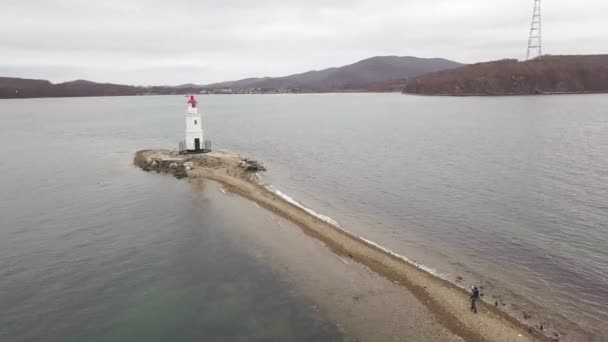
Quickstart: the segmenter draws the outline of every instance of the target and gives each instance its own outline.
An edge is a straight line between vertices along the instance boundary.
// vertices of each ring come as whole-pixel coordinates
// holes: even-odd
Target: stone
[[[183,168],[179,168],[173,172],[173,175],[178,179],[186,178],[188,176],[186,170]]]
[[[254,160],[244,158],[240,161],[239,165],[241,168],[249,172],[253,172],[266,171],[265,167],[260,163]]]
[[[169,167],[169,168],[174,169],[178,167],[178,164],[174,162],[170,164]]]

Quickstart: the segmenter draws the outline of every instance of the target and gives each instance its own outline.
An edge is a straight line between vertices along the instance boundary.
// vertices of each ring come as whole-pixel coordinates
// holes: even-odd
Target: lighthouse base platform
[[[208,153],[212,152],[211,147],[211,141],[209,140],[204,140],[204,143],[201,149],[188,149],[187,146],[186,142],[182,140],[182,141],[179,142],[179,154],[199,154]]]

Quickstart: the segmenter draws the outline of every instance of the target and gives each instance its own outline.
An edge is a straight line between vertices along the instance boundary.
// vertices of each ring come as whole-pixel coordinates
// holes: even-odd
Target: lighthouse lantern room
[[[191,96],[187,103],[186,118],[185,143],[185,149],[189,152],[204,152],[204,144],[201,114],[198,106],[197,101],[194,97],[195,96]]]

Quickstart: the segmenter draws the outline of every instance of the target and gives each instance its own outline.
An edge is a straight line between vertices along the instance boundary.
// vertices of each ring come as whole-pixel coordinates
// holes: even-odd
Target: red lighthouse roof
[[[190,96],[190,98],[187,103],[192,105],[192,107],[196,107],[197,103],[197,100],[193,97],[195,96]]]

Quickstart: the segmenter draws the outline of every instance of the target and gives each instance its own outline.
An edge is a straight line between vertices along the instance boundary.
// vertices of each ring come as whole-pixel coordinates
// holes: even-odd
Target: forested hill
[[[403,93],[434,95],[513,95],[567,93],[587,93],[608,92],[608,55],[573,55],[571,56],[544,56],[530,61],[504,60],[467,65],[460,68],[430,73],[405,81]]]
[[[370,85],[418,76],[426,73],[455,68],[462,66],[463,64],[440,58],[426,58],[391,56],[377,56],[344,66],[311,71],[282,77],[272,77],[254,78],[211,84],[203,87],[215,89],[221,88],[242,89],[294,89],[306,92],[320,92],[350,90],[364,90]]]
[[[89,81],[81,80],[54,84],[46,80],[28,79],[5,77],[0,77],[0,98],[24,98],[47,97],[71,97],[94,96],[117,96],[134,95],[157,94],[187,94],[199,92],[200,88],[188,87],[171,87],[167,86],[151,87],[146,87],[123,85],[107,83],[98,83]]]
[[[146,87],[94,82],[82,80],[54,84],[46,80],[0,77],[0,98],[66,97],[93,96],[112,96],[158,94],[182,94],[205,93],[235,94],[242,93],[278,93],[359,91],[395,91],[395,87],[387,90],[385,84],[394,83],[408,77],[414,77],[430,72],[460,67],[462,64],[444,59],[389,56],[379,56],[366,59],[349,65],[308,72],[282,77],[253,78],[205,85],[198,85],[190,83],[177,86],[152,86]]]

